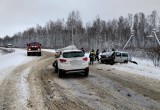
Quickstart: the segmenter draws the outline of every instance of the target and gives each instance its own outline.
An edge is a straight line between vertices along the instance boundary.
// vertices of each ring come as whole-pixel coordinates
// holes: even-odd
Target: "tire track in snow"
[[[13,71],[5,78],[3,83],[2,84],[0,94],[0,99],[1,97],[0,103],[1,103],[0,107],[4,110],[30,110],[27,106],[27,98],[29,97],[28,94],[27,87],[28,89],[26,82],[25,83],[26,77],[23,76],[26,76],[27,73],[28,75],[29,69],[24,69],[28,67],[25,65],[21,65],[23,66],[20,66]]]

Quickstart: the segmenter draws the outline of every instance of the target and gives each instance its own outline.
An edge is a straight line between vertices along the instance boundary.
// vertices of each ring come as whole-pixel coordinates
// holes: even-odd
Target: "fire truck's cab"
[[[37,42],[31,42],[33,43],[28,43],[27,46],[27,56],[34,55],[41,56],[41,44]]]

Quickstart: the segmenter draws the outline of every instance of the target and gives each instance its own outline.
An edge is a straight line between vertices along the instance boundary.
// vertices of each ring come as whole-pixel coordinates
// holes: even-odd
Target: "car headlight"
[[[29,50],[31,50],[30,48]]]

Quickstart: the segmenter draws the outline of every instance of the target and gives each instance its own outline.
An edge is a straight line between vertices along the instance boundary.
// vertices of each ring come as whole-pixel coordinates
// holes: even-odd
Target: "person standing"
[[[82,47],[81,49],[85,55],[85,53],[84,48]]]
[[[95,58],[95,53],[93,48],[89,55],[90,60],[90,64],[92,64],[92,66]]]
[[[96,55],[95,60],[99,61],[99,49],[96,50]]]

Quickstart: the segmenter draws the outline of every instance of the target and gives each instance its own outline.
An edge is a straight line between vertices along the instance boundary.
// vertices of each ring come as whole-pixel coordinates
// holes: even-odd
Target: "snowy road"
[[[90,66],[90,74],[87,79],[80,74],[68,74],[64,79],[59,79],[52,66],[51,66],[54,60],[53,53],[43,52],[41,57],[35,57],[37,56],[29,57],[26,56],[26,51],[24,50],[17,49],[15,53],[8,54],[0,57],[0,61],[1,65],[0,74],[4,77],[0,79],[0,110],[65,110],[127,110],[160,110],[160,80],[143,76],[136,74],[131,74],[130,71],[127,72],[108,65],[97,64]]]

